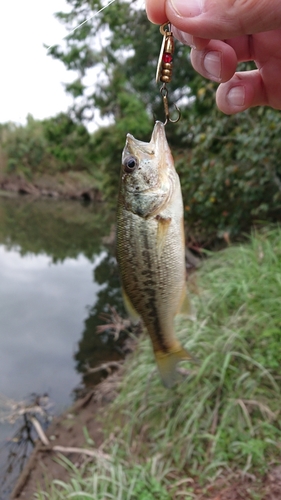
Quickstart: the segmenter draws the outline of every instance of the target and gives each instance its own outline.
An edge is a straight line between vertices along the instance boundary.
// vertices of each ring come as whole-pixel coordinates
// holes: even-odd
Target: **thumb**
[[[197,37],[212,39],[224,39],[247,34],[247,35],[275,29],[281,29],[281,4],[280,0],[189,0],[166,0],[165,7],[165,13],[166,18],[163,22],[167,19],[177,28],[182,31]],[[157,17],[156,10],[153,17]],[[164,13],[162,9],[162,17]]]

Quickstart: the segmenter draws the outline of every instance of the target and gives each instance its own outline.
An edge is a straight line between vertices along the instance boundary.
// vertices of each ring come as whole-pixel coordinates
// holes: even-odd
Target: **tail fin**
[[[155,352],[155,356],[159,372],[163,383],[165,387],[170,388],[173,386],[179,377],[179,375],[176,371],[176,366],[179,361],[188,360],[193,360],[194,358],[183,348],[180,345],[178,348],[167,353],[160,351]]]

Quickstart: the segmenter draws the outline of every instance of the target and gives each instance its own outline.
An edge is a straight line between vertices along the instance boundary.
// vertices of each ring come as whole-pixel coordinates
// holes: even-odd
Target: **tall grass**
[[[93,465],[80,468],[76,467],[72,462],[62,456],[59,463],[69,470],[71,478],[68,484],[60,480],[56,480],[50,485],[46,483],[46,491],[40,491],[34,496],[38,500],[44,500],[48,499],[57,500],[63,499],[82,500],[104,500],[108,499],[117,500],[173,500],[165,487],[167,471],[163,466],[163,462],[159,461],[157,457],[149,461],[145,466],[129,463],[116,457],[116,450],[112,450],[112,459],[99,460]]]
[[[270,229],[253,235],[246,245],[234,246],[213,255],[205,263],[197,274],[195,287],[199,293],[191,295],[196,315],[195,321],[188,321],[179,315],[176,319],[177,336],[188,350],[201,361],[198,365],[185,364],[186,374],[172,390],[165,389],[161,384],[156,368],[149,339],[144,336],[140,341],[137,349],[127,361],[125,375],[121,383],[119,395],[108,409],[108,421],[105,426],[111,434],[110,442],[114,442],[106,451],[112,455],[112,462],[105,470],[103,465],[94,464],[80,482],[79,489],[90,494],[79,497],[72,484],[60,485],[59,496],[37,497],[42,498],[119,498],[131,500],[149,499],[152,478],[161,493],[159,498],[191,498],[186,489],[182,497],[177,487],[178,481],[191,476],[204,481],[209,477],[214,477],[222,471],[237,470],[266,472],[267,468],[281,458],[281,371],[281,229]],[[109,488],[101,493],[94,489],[97,481],[101,488]],[[147,497],[136,493],[138,487],[147,492]],[[112,490],[116,482],[118,489]],[[152,498],[158,498],[156,492]]]
[[[155,366],[149,340],[144,338],[127,366],[127,371],[122,383],[121,391],[112,408],[112,414],[121,414],[119,435],[137,456],[153,456],[160,452],[164,460],[170,460],[175,468],[195,473],[214,474],[221,467],[236,467],[248,469],[252,466],[266,468],[269,462],[281,456],[281,427],[280,422],[281,390],[281,230],[267,230],[253,236],[247,245],[236,246],[217,253],[207,260],[198,275],[199,294],[192,299],[196,312],[196,320],[188,323],[181,316],[176,319],[177,336],[189,351],[201,360],[199,366],[185,365],[191,372],[173,390],[167,391],[161,385]]]

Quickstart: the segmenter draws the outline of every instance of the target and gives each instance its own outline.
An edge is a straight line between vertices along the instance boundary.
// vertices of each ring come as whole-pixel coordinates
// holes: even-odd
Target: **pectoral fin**
[[[129,317],[133,324],[137,324],[140,318],[140,316],[135,309],[130,300],[128,296],[123,287],[122,288],[122,295],[125,308]]]
[[[188,294],[186,288],[186,286],[184,286],[180,303],[177,313],[185,316],[191,318],[194,316],[193,313],[192,307],[189,295]]]
[[[159,256],[160,256],[164,247],[166,239],[166,236],[171,222],[171,218],[164,218],[159,215],[156,218],[158,222],[157,233],[157,247]]]
[[[180,377],[176,370],[177,362],[185,360],[193,360],[193,357],[185,349],[180,346],[177,350],[167,353],[163,353],[160,351],[155,352],[155,357],[162,381],[164,386],[170,389]]]

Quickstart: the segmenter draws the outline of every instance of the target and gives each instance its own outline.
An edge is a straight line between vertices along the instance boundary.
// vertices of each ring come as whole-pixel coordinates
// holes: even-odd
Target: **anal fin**
[[[182,315],[189,319],[193,320],[195,316],[194,313],[189,295],[187,291],[186,286],[184,286],[180,303],[177,313],[177,314]]]

